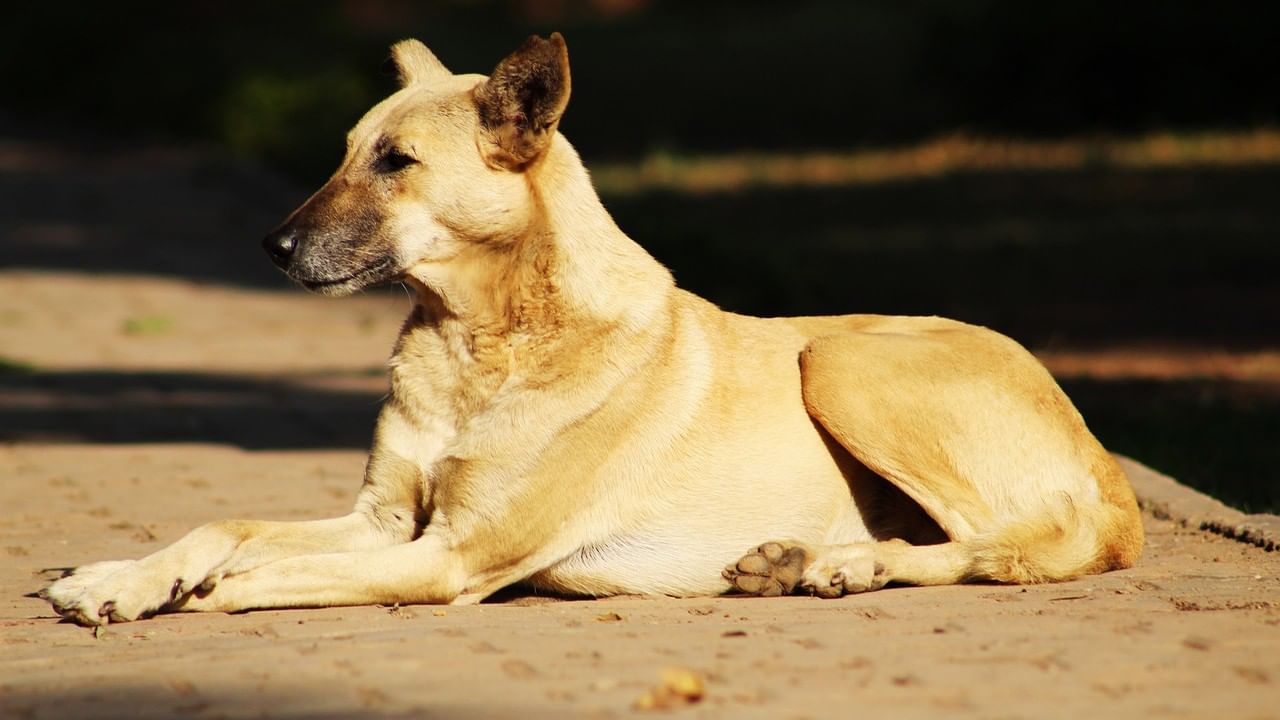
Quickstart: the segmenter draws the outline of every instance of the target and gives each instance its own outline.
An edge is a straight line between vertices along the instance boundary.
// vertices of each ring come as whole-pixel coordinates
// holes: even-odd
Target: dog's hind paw
[[[802,589],[820,597],[830,598],[882,589],[888,580],[885,566],[876,559],[875,544],[851,544],[825,548],[805,570],[800,585]]]
[[[804,545],[776,542],[767,542],[745,555],[735,563],[726,567],[721,575],[737,590],[745,594],[761,596],[776,596],[789,594],[800,584],[805,569],[812,561],[812,555]]]

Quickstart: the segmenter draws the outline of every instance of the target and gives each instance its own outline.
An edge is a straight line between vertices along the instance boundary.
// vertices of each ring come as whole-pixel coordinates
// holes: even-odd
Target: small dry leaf
[[[663,710],[696,703],[701,701],[705,695],[705,681],[702,675],[695,671],[683,668],[672,667],[664,670],[661,675],[661,684],[647,691],[634,701],[633,707],[638,710]]]
[[[624,617],[615,612],[610,612],[599,615],[595,619],[600,622],[619,622],[624,620]]]

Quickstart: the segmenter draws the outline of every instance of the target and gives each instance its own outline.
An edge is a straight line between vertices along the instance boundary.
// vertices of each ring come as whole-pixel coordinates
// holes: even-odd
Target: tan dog
[[[570,91],[567,51],[560,35],[530,39],[488,76],[451,74],[420,42],[404,41],[391,50],[403,88],[368,112],[349,135],[347,155],[335,175],[265,242],[276,263],[300,284],[324,294],[347,294],[381,281],[402,280],[416,296],[390,362],[391,385],[355,509],[343,518],[306,522],[223,521],[204,526],[146,559],[86,565],[43,591],[60,614],[86,624],[129,621],[163,610],[213,610],[365,604],[474,602],[513,582],[570,594],[783,594],[799,588],[825,597],[876,589],[888,583],[1041,582],[1127,567],[1141,554],[1143,528],[1128,481],[1044,368],[1015,342],[985,329],[939,318],[864,316],[759,319],[727,313],[674,286],[669,272],[619,230],[596,196],[580,159],[556,129]]]

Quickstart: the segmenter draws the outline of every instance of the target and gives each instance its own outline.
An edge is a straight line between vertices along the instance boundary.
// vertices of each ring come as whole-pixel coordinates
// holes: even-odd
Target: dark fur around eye
[[[380,169],[389,172],[393,172],[401,170],[407,167],[418,163],[417,159],[401,151],[394,149],[389,150],[380,157],[377,163]]]

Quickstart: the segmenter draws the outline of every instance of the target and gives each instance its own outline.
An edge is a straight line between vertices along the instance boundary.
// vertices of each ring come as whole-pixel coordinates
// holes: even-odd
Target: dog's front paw
[[[149,616],[193,590],[179,578],[172,578],[148,569],[141,561],[126,560],[101,562],[79,567],[40,592],[58,614],[81,625],[93,626],[132,621]]]

